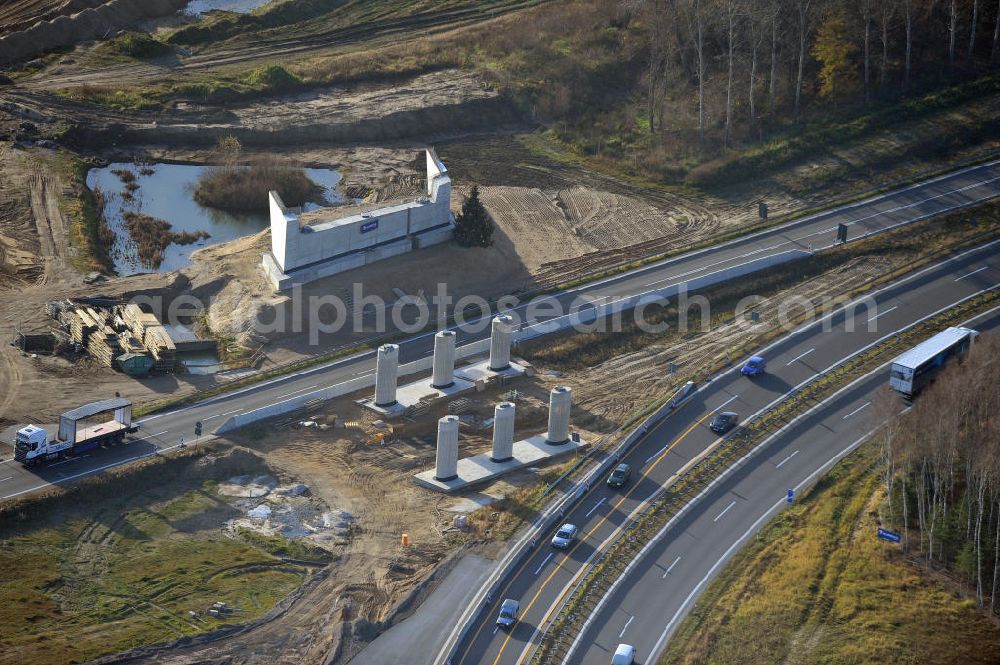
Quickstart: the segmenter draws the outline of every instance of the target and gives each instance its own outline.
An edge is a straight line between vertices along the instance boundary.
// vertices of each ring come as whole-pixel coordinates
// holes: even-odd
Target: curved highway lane
[[[1000,197],[1000,160],[962,170],[705,249],[689,253],[547,297],[566,308],[577,299],[610,300],[686,282],[709,273],[793,249],[814,250],[833,245],[838,223],[848,224],[850,238],[881,231],[900,225]],[[367,352],[255,385],[184,408],[141,419],[141,436],[120,447],[98,450],[45,467],[27,470],[9,460],[0,463],[0,500],[21,496],[55,483],[66,483],[136,459],[194,442],[194,423],[203,422],[203,431],[208,435],[233,415],[274,404],[293,397],[336,384],[373,371],[375,352]],[[428,356],[433,350],[433,333],[418,335],[400,343],[400,362],[408,362]],[[488,336],[488,325],[478,333],[459,331],[458,344],[465,344]],[[509,310],[524,321],[526,309],[524,305]],[[533,320],[543,321],[551,317],[539,316]]]
[[[862,299],[868,303],[853,308],[853,317],[841,308],[826,318],[803,327],[765,349],[769,373],[752,379],[739,374],[737,365],[707,385],[663,421],[655,426],[624,459],[633,466],[633,480],[623,490],[614,490],[601,483],[596,484],[564,518],[580,528],[580,539],[566,551],[554,551],[544,539],[532,556],[526,558],[462,644],[453,663],[495,665],[520,662],[539,637],[537,630],[549,617],[601,545],[612,539],[631,515],[691,460],[719,438],[707,426],[712,414],[722,410],[738,412],[743,419],[775,403],[795,387],[873,343],[968,296],[1000,285],[1000,240],[924,269]],[[494,622],[498,605],[506,597],[520,600],[522,618],[509,632],[496,629]],[[728,512],[737,511],[738,501]]]
[[[629,643],[637,648],[637,663],[655,663],[672,635],[704,589],[742,545],[787,504],[785,496],[789,487],[797,494],[868,438],[874,426],[871,401],[887,381],[889,363],[823,402],[821,406],[765,442],[755,455],[684,510],[612,593],[608,595],[564,662],[575,664],[606,664],[618,643]],[[967,324],[982,332],[1000,329],[1000,312],[994,311]]]

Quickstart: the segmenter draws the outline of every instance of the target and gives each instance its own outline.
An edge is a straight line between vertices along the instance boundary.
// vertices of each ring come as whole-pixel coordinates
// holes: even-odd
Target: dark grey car
[[[733,412],[721,412],[714,417],[709,426],[712,431],[719,434],[723,434],[727,432],[737,424],[739,417],[737,413]]]

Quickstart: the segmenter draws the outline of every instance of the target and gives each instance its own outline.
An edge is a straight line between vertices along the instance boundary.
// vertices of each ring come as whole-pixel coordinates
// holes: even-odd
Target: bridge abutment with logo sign
[[[431,148],[425,151],[427,169],[426,193],[415,200],[390,201],[375,205],[359,205],[322,208],[306,212],[286,207],[277,192],[269,192],[269,202],[271,233],[271,250],[263,254],[262,264],[266,274],[276,289],[283,290],[428,246],[448,241],[453,235],[454,219],[450,210],[451,182],[446,169]]]

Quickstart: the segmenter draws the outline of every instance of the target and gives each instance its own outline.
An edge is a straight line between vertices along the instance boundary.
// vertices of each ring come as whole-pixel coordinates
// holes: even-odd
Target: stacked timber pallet
[[[112,366],[115,357],[121,353],[121,346],[119,342],[117,332],[109,325],[107,313],[102,310],[90,307],[80,307],[64,313],[64,318],[68,320],[72,341],[86,348],[89,354],[107,366]]]
[[[120,309],[119,316],[131,333],[135,341],[139,341],[154,358],[154,368],[159,371],[170,371],[174,370],[176,348],[172,339],[155,315],[143,312],[136,304],[128,304]]]
[[[86,346],[89,340],[91,334],[104,324],[100,317],[96,320],[84,309],[78,309],[71,312],[67,312],[65,316],[69,319],[69,322],[72,341],[82,346]]]
[[[113,366],[114,359],[122,353],[117,334],[108,324],[99,330],[91,334],[86,348],[90,355],[109,367]]]

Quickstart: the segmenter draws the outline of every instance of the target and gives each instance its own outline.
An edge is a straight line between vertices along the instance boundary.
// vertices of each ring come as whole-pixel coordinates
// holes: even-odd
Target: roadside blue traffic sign
[[[877,534],[878,538],[891,542],[895,543],[899,543],[901,540],[901,535],[898,533],[890,531],[881,528],[877,528]]]
[[[793,502],[794,496],[794,490],[792,489],[788,489],[786,499],[787,503],[791,504]]]

